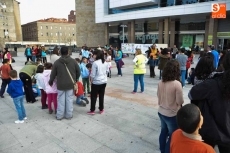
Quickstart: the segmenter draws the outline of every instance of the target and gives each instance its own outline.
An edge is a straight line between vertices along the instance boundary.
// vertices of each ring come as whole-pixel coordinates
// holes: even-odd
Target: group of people
[[[169,60],[164,67],[162,75],[162,80],[159,82],[157,92],[159,108],[158,113],[161,123],[161,130],[159,138],[160,149],[161,153],[182,153],[186,150],[187,153],[200,152],[211,153],[215,152],[213,148],[217,144],[220,153],[226,153],[230,152],[230,146],[229,148],[230,141],[229,114],[230,104],[229,106],[230,96],[230,52],[225,51],[221,52],[220,57],[218,52],[214,50],[214,46],[208,46],[208,50],[200,57],[196,66],[193,70],[194,80],[194,85],[191,89],[188,95],[192,103],[182,107],[184,102],[183,95],[183,82],[184,80],[181,75],[184,75],[186,70],[186,63],[188,59],[183,50],[181,50],[175,59]],[[182,63],[184,67],[182,68]]]
[[[30,47],[30,45],[27,45],[26,49],[25,50],[24,54],[26,57],[26,61],[28,62],[30,60],[34,62],[38,61],[36,60],[40,60],[43,62],[41,63],[46,63],[47,61],[46,54],[47,56],[45,46],[41,46],[37,45]]]

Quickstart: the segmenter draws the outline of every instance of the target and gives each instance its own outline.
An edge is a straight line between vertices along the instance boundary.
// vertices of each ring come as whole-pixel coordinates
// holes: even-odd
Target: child
[[[75,58],[75,59],[79,66],[80,66],[80,65],[81,62],[79,58]]]
[[[84,88],[84,92],[86,93],[86,85],[87,87],[88,94],[90,94],[90,90],[89,77],[89,71],[86,66],[87,62],[87,58],[86,57],[82,57],[82,61],[80,65],[81,75]]]
[[[33,79],[32,82],[32,88],[34,95],[35,98],[41,95],[40,90],[37,85],[36,83],[36,79]]]
[[[43,63],[46,63],[47,61],[45,48],[43,45],[41,52],[41,56],[43,60]]]
[[[187,80],[188,82],[188,84],[190,84],[194,85],[195,72],[195,68],[191,68],[190,73],[189,71],[189,76]]]
[[[43,65],[42,62],[41,58],[36,58],[37,60],[36,61],[36,65],[39,65],[37,66],[42,65]]]
[[[20,123],[24,123],[24,119],[25,120],[27,119],[25,109],[23,103],[24,96],[23,89],[23,84],[21,80],[20,79],[16,79],[18,78],[17,73],[17,71],[15,70],[11,70],[9,76],[10,74],[11,81],[8,87],[7,92],[12,98],[16,108],[16,110],[18,114],[18,120],[15,121],[16,124]]]
[[[111,71],[112,65],[111,58],[112,60],[111,56],[111,52],[109,49],[108,53],[105,54],[107,54],[106,61],[108,63],[108,67],[109,71],[107,77],[111,78]]]
[[[47,109],[48,107],[48,105],[46,103],[47,96],[45,90],[45,86],[44,82],[43,77],[44,66],[40,65],[37,67],[37,69],[36,74],[34,78],[36,79],[39,90],[40,88],[41,95],[41,99],[42,109]]]
[[[78,92],[76,93],[75,94],[77,98],[76,100],[76,104],[84,107],[87,105],[85,104],[89,104],[89,102],[87,98],[85,97],[84,96],[84,88],[81,82],[79,81],[77,82],[78,88]],[[85,103],[81,100],[83,100],[87,103]]]
[[[202,138],[199,134],[199,130],[201,127],[203,123],[203,117],[198,107],[193,104],[188,104],[184,106],[177,112],[177,122],[180,129],[176,130],[173,134],[172,136],[170,149],[170,153],[215,153],[214,149],[210,146],[202,142]]]
[[[54,81],[52,86],[50,86],[48,82],[49,82],[51,72],[52,68],[52,63],[45,63],[45,69],[43,73],[43,78],[45,86],[45,91],[47,95],[48,100],[48,104],[49,114],[52,114],[53,112],[52,106],[52,102],[53,102],[55,114],[56,114],[57,110],[57,82],[56,80]]]
[[[3,62],[3,64],[0,68],[0,74],[2,79],[2,83],[0,93],[1,98],[4,98],[3,94],[5,93],[6,86],[10,83],[11,79],[10,78],[10,74],[9,76],[11,69],[9,63],[9,59],[4,59]]]
[[[90,56],[89,61],[90,64],[93,64],[94,60],[93,55],[92,54],[88,55]]]
[[[150,72],[150,77],[153,78],[155,77],[155,73],[154,69],[155,67],[155,63],[153,57],[154,56],[150,56],[149,60],[148,60],[147,64],[149,64]]]

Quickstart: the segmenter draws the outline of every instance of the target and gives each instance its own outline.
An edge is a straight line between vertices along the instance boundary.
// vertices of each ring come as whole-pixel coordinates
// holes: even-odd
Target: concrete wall
[[[96,24],[95,21],[95,0],[75,0],[76,4],[76,34],[77,46],[82,46],[85,44],[89,47],[95,47],[99,45],[104,46],[106,42],[105,39],[105,34],[106,30],[105,29],[106,25],[104,24]]]
[[[20,10],[19,5],[20,3],[14,0],[13,0],[13,4],[14,10],[13,9],[14,14],[15,28],[16,36],[16,40],[18,41],[22,41],[22,34],[21,23],[20,14]]]

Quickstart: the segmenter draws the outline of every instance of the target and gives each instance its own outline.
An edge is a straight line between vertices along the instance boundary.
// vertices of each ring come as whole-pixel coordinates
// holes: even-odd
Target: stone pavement
[[[73,118],[70,120],[65,120],[57,121],[54,114],[50,115],[47,110],[42,110],[40,100],[33,104],[25,104],[28,120],[23,124],[15,124],[14,121],[18,118],[11,98],[6,93],[4,99],[0,99],[0,111],[1,115],[0,120],[0,153],[60,153],[64,152],[71,153],[159,153],[158,138],[160,131],[160,124],[157,113],[157,99],[156,95],[159,72],[156,67],[157,77],[155,78],[150,78],[148,70],[145,79],[145,93],[130,94],[133,89],[133,75],[132,56],[124,59],[125,65],[122,69],[123,73],[123,77],[117,77],[116,74],[117,73],[116,68],[112,68],[112,78],[108,79],[108,83],[106,88],[105,103],[105,113],[101,115],[97,114],[93,116],[87,115],[86,112],[89,111],[89,105],[86,107],[79,107],[74,102],[74,109]],[[12,64],[13,68],[19,71],[25,63],[25,59],[22,52],[18,52],[19,57],[15,57],[16,63]],[[187,85],[184,89],[184,95],[185,103],[189,102],[187,94],[192,85]],[[78,54],[74,53],[72,57],[78,57]]]

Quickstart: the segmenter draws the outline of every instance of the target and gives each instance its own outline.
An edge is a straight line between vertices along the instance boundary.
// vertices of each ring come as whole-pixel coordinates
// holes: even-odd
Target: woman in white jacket
[[[55,47],[50,57],[50,63],[52,63],[53,64],[56,60],[60,58],[59,53],[59,49],[56,47]]]

